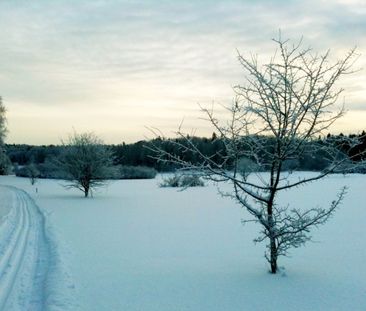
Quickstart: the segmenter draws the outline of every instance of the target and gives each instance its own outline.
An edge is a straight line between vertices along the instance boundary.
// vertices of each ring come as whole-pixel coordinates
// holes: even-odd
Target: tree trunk
[[[270,258],[271,272],[272,274],[276,274],[278,268],[277,265],[277,251],[276,242],[274,238],[270,238]]]
[[[85,198],[88,197],[89,193],[89,187],[84,187],[84,196]]]
[[[277,259],[278,255],[277,252],[277,248],[275,236],[275,227],[273,217],[273,198],[269,203],[267,208],[268,216],[268,221],[269,229],[268,227],[270,243],[269,247],[270,249],[269,251],[270,255],[269,262],[271,266],[271,272],[272,274],[276,274],[277,270]],[[273,192],[272,197],[272,198],[274,197],[274,193]]]

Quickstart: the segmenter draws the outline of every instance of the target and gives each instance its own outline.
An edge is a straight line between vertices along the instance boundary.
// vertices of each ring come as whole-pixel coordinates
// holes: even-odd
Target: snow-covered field
[[[356,175],[346,177],[338,175],[285,194],[281,198],[282,202],[290,201],[297,206],[313,206],[319,203],[329,204],[340,187],[346,185],[350,188],[342,206],[328,223],[313,232],[314,242],[291,252],[292,258],[284,258],[278,263],[286,269],[276,276],[267,273],[268,268],[263,257],[264,245],[254,245],[252,241],[258,229],[255,224],[241,225],[241,220],[247,216],[246,212],[227,198],[220,198],[214,185],[180,191],[170,188],[158,188],[158,180],[117,181],[95,194],[94,198],[84,199],[81,192],[66,190],[60,181],[40,180],[36,186],[31,186],[29,180],[13,177],[0,177],[0,184],[13,186],[24,190],[30,195],[11,187],[0,187],[0,310],[54,310],[117,311],[121,310],[162,311],[221,311],[254,310],[267,311],[366,310],[366,199],[365,194],[366,176]]]

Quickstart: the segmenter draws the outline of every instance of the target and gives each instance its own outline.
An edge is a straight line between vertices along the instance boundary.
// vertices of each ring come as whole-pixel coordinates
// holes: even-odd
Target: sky
[[[356,64],[357,72],[342,79],[343,95],[348,113],[332,128],[334,132],[359,132],[366,128],[366,0],[312,0],[304,1],[286,0],[234,1],[196,0],[176,1],[58,0],[50,1],[0,0],[0,94],[7,109],[8,129],[7,143],[56,144],[73,132],[94,132],[107,143],[133,142],[151,137],[150,127],[158,128],[170,137],[182,122],[187,132],[209,136],[213,130],[203,118],[199,106],[215,106],[219,117],[224,105],[230,105],[234,95],[232,87],[245,81],[245,76],[237,58],[237,53],[256,53],[265,59],[274,53],[275,46],[271,39],[277,37],[280,28],[283,36],[296,41],[302,36],[305,43],[320,53],[330,49],[335,60],[356,45],[360,56]]]

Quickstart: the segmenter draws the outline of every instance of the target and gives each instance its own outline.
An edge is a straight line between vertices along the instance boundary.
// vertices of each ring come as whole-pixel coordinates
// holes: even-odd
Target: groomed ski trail
[[[45,222],[44,217],[37,206],[27,193],[19,189],[12,187],[2,187],[2,190],[11,193],[12,201],[9,213],[5,216],[0,226],[0,310],[13,311],[42,311],[48,309],[45,304],[46,298],[46,281],[49,270],[50,250],[45,231]]]

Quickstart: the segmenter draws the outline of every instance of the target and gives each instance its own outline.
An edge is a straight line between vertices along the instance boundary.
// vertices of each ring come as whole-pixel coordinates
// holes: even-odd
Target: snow
[[[23,310],[27,309],[38,310],[38,306],[43,305],[45,300],[43,293],[43,286],[48,269],[48,256],[46,255],[48,247],[45,238],[43,230],[43,219],[37,207],[33,204],[31,199],[22,191],[7,187],[3,187],[1,192],[4,193],[3,197],[8,197],[9,201],[12,205],[1,227],[0,260],[0,310]]]
[[[366,214],[364,191],[366,176],[362,175],[343,176],[335,175],[324,180],[283,193],[279,200],[285,204],[289,201],[297,207],[313,207],[319,204],[329,204],[343,185],[349,186],[348,193],[341,207],[330,221],[313,232],[314,242],[291,252],[292,258],[281,258],[279,264],[286,269],[276,276],[267,273],[268,267],[263,257],[264,245],[252,243],[258,231],[257,225],[249,223],[242,227],[241,220],[249,215],[228,198],[220,198],[214,185],[178,191],[172,188],[158,188],[159,180],[131,180],[111,182],[108,187],[94,194],[94,198],[83,199],[81,192],[64,189],[61,181],[39,180],[35,186],[31,186],[28,179],[12,177],[0,177],[0,185],[11,185],[28,192],[36,204],[24,194],[27,204],[37,217],[38,227],[45,226],[45,240],[38,244],[48,246],[46,266],[49,272],[44,278],[46,292],[44,299],[47,303],[33,310],[125,310],[172,311],[177,310],[210,311],[259,310],[263,311],[312,310],[366,310],[366,249],[364,239],[366,232],[364,221]],[[4,238],[3,230],[9,222],[15,207],[3,208],[3,222],[0,227],[2,246]],[[0,187],[0,198],[6,198],[9,188]],[[38,207],[46,219],[43,224],[36,211]],[[21,294],[20,290],[9,296],[8,301],[16,301],[16,293]],[[26,310],[13,303],[11,310]],[[12,190],[15,195],[19,194],[19,190]]]
[[[0,310],[66,310],[75,309],[76,304],[73,300],[74,296],[67,287],[70,287],[70,280],[62,269],[63,265],[58,262],[63,258],[58,252],[58,243],[54,241],[52,232],[39,208],[28,194],[22,190],[3,185],[0,189],[0,197],[7,200],[5,206],[9,212],[3,218],[3,222],[0,228]]]
[[[11,192],[7,191],[3,191],[0,197],[0,224],[4,221],[10,210],[12,201],[12,196]]]

